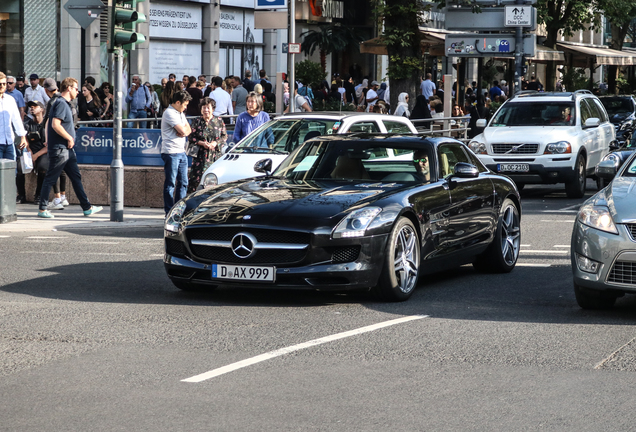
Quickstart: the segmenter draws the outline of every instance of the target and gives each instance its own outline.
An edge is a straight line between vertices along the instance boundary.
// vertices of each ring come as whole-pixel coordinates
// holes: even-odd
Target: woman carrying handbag
[[[189,137],[186,150],[187,155],[193,157],[192,165],[188,179],[188,188],[187,193],[191,193],[195,191],[199,184],[202,176],[206,169],[221,155],[221,151],[227,140],[227,134],[224,122],[218,117],[214,117],[213,113],[216,107],[215,100],[205,96],[200,102],[201,116],[196,118],[191,125],[192,131]]]

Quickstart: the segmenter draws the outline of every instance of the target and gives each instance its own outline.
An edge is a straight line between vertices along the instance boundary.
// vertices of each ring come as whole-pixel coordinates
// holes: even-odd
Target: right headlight
[[[218,180],[217,176],[213,173],[208,173],[204,178],[202,184],[204,188],[218,185]]]
[[[487,154],[487,151],[485,143],[480,142],[476,141],[471,141],[469,144],[469,148],[476,154]]]
[[[578,214],[577,219],[580,223],[602,231],[608,232],[614,234],[618,234],[618,231],[614,223],[610,213],[608,207],[604,206],[597,206],[593,204],[586,204],[581,207]]]
[[[179,200],[168,213],[165,219],[164,226],[165,230],[172,232],[179,232],[181,228],[182,218],[186,208],[186,204],[184,200]]]
[[[610,153],[603,157],[602,161],[606,161],[608,160],[612,161],[615,165],[617,167],[618,167],[620,163],[620,159],[618,155],[614,153]]]

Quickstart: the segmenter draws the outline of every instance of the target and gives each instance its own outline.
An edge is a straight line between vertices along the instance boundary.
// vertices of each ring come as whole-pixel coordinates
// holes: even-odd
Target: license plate
[[[221,279],[237,281],[248,281],[271,282],[275,282],[275,267],[245,266],[233,265],[212,264],[212,279]]]
[[[529,164],[515,164],[509,163],[511,164],[498,164],[496,169],[500,172],[528,172],[529,170]]]

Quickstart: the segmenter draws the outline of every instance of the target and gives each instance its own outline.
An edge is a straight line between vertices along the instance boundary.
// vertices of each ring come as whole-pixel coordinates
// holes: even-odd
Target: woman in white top
[[[306,97],[298,94],[298,84],[295,84],[294,94],[295,94],[294,98],[295,106],[295,112],[312,112],[312,109]],[[289,113],[289,107],[284,111]]]
[[[409,98],[409,97],[408,93],[404,92],[402,92],[398,97],[398,103],[394,113],[394,115],[399,116],[404,116],[408,118],[410,117],[410,113],[408,104]]]

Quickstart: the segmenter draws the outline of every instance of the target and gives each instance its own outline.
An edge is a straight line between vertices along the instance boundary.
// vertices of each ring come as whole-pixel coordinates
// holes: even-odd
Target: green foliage
[[[601,15],[596,13],[589,0],[538,0],[536,5],[538,24],[545,24],[547,35],[546,46],[555,47],[559,31],[568,36],[572,36],[574,31],[585,30],[590,23],[596,26],[601,25]]]
[[[494,64],[490,64],[489,66],[486,66],[486,64],[482,70],[482,82],[484,87],[488,87],[496,78],[499,72]]]
[[[590,84],[589,80],[586,75],[585,70],[581,68],[576,68],[570,67],[562,69],[563,74],[562,78],[562,82],[564,86],[567,91],[571,92],[582,89],[590,89],[589,83]],[[563,71],[565,69],[565,73]]]
[[[307,59],[295,65],[295,77],[297,81],[299,81],[305,85],[313,86],[317,85],[324,80],[327,74],[323,71],[320,64]],[[290,84],[290,91],[292,88]]]
[[[616,80],[616,85],[619,90],[619,94],[632,94],[636,88],[636,78],[632,79],[627,79],[623,74],[619,74]]]
[[[276,111],[276,106],[274,102],[266,101],[263,104],[263,110],[268,113],[275,113]]]
[[[359,45],[364,39],[355,28],[343,26],[339,23],[319,24],[319,30],[310,30],[306,31],[301,34],[302,42],[301,46],[302,52],[308,55],[313,55],[316,49],[323,51],[327,54],[343,51],[351,44]]]

